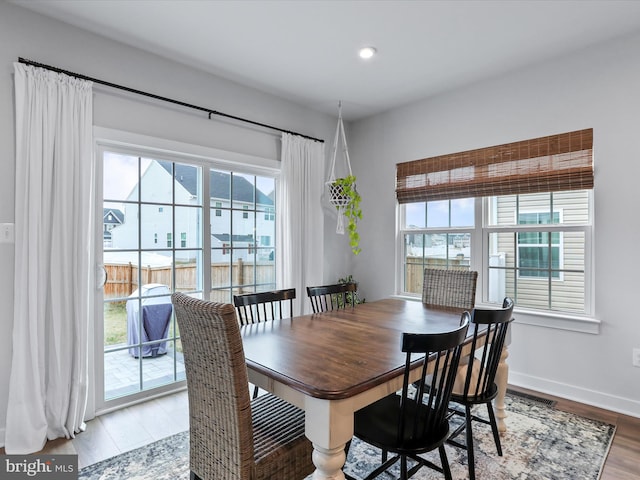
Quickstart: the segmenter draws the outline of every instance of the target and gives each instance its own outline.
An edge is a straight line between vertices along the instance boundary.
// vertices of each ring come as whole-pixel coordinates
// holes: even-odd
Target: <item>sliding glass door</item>
[[[265,175],[225,168],[186,158],[137,152],[133,149],[100,147],[98,156],[102,179],[100,192],[103,218],[99,256],[104,270],[104,284],[99,296],[102,317],[95,321],[96,348],[96,411],[102,410],[184,386],[185,374],[179,330],[173,314],[170,294],[179,291],[201,298],[230,303],[234,294],[275,289],[275,175]]]

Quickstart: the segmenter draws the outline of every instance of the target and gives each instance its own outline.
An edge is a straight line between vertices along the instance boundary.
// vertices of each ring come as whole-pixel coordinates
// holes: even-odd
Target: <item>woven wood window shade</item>
[[[452,154],[405,162],[397,164],[396,195],[399,203],[406,203],[461,198],[588,189],[593,188],[593,128]]]

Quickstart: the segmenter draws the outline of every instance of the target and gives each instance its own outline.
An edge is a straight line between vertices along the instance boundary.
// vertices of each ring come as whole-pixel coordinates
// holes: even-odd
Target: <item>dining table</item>
[[[460,325],[462,310],[426,305],[419,301],[396,298],[387,298],[340,309],[242,326],[241,332],[249,379],[251,383],[305,410],[305,434],[314,446],[312,459],[316,469],[312,475],[313,480],[344,479],[345,446],[352,438],[354,431],[354,412],[401,389],[406,357],[401,350],[402,333],[438,333],[452,330]],[[500,432],[506,431],[504,397],[506,392],[508,369],[506,362],[508,351],[505,344],[496,378],[499,392],[494,404]],[[463,345],[462,356],[471,355],[471,336]],[[419,373],[420,358],[414,363],[415,379]]]

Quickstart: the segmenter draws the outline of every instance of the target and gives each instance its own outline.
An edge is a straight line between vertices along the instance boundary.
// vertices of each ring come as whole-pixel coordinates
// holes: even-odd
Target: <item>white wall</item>
[[[15,169],[13,82],[13,63],[20,57],[165,96],[326,140],[327,156],[330,151],[336,119],[301,107],[284,100],[128,47],[47,18],[0,0],[0,191],[0,223],[14,223]],[[276,159],[280,157],[279,134],[237,123],[219,120],[207,121],[206,115],[119,92],[96,86],[94,90],[94,125],[250,155]],[[0,319],[0,385],[0,441],[3,437],[11,356],[11,336],[13,319],[14,244],[0,244],[0,304],[3,310]],[[348,242],[332,235],[330,218],[325,235],[329,248],[348,252]],[[345,273],[343,264],[328,258],[324,276],[328,280]]]
[[[395,212],[394,185],[395,163],[593,127],[594,134],[595,190],[595,316],[603,322],[597,335],[518,324],[514,326],[510,358],[510,382],[640,416],[640,368],[633,367],[631,361],[632,347],[640,347],[640,323],[636,309],[640,286],[637,274],[640,270],[640,216],[637,212],[640,202],[640,150],[636,147],[640,132],[640,63],[638,59],[640,36],[633,36],[586,50],[570,58],[563,58],[378,115],[351,125],[350,147],[353,167],[363,199],[364,218],[360,225],[363,252],[357,260],[354,272],[367,299],[374,300],[394,293]]]

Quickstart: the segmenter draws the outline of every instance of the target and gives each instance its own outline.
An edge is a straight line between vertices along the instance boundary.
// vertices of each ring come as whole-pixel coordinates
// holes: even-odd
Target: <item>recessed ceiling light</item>
[[[359,50],[359,56],[363,59],[369,59],[373,57],[377,51],[375,47],[374,47],[368,46],[370,47],[364,47]]]

